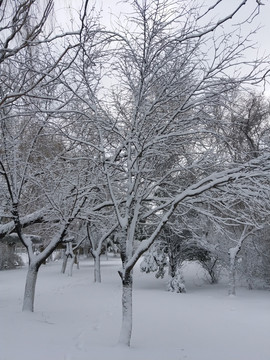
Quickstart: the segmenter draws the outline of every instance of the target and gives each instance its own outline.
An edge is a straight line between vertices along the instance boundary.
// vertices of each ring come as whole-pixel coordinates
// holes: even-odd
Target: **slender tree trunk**
[[[125,274],[125,277],[122,278],[122,325],[120,333],[119,342],[120,345],[130,346],[131,337],[132,331],[132,286],[133,284],[132,271]]]
[[[235,295],[236,293],[236,283],[235,285],[236,279],[236,262],[237,256],[239,253],[242,247],[244,241],[251,235],[253,231],[248,231],[248,227],[249,226],[245,225],[239,240],[236,246],[229,249],[229,252],[228,252],[230,260],[229,279],[229,287],[228,294],[231,295]]]
[[[236,295],[236,283],[235,285],[236,279],[235,281],[236,273],[236,257],[237,253],[235,248],[231,248],[229,251],[230,260],[229,277],[229,287],[228,294],[231,295]]]
[[[210,264],[209,268],[206,268],[206,269],[208,272],[210,276],[211,282],[211,284],[217,284],[218,282],[218,275],[216,267],[217,267],[217,261],[219,260],[215,259],[212,264]]]
[[[35,291],[37,278],[39,266],[35,263],[33,264],[29,264],[29,266],[26,280],[24,296],[23,305],[22,311],[28,311],[33,312],[34,310],[34,305]]]
[[[94,281],[98,283],[101,283],[101,275],[100,258],[100,254],[95,253],[93,254],[94,262]]]
[[[105,251],[106,259],[108,262],[108,241],[106,241],[105,246]]]
[[[65,273],[68,259],[68,257],[65,253],[64,255],[62,264],[61,273],[65,274],[63,273]]]
[[[77,269],[80,269],[79,259],[79,255],[78,252],[75,256],[75,264],[77,265]]]

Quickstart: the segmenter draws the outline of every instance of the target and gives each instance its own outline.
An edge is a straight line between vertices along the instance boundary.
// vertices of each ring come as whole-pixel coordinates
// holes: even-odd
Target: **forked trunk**
[[[39,266],[36,264],[30,264],[28,270],[26,280],[24,296],[23,305],[22,311],[28,311],[33,312],[34,310],[34,305],[35,291],[37,278]]]
[[[122,324],[120,333],[119,344],[127,346],[131,346],[130,345],[132,330],[132,284],[133,286],[132,272],[128,272],[130,273],[125,274],[125,276],[122,280]]]

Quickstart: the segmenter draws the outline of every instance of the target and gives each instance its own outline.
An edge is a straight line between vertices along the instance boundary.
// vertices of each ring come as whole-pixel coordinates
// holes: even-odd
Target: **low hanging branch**
[[[269,176],[270,172],[270,155],[268,154],[260,157],[234,169],[230,169],[212,174],[209,176],[190,186],[174,198],[156,209],[151,210],[148,216],[158,211],[161,211],[169,207],[169,209],[165,211],[158,225],[149,238],[142,241],[132,256],[127,263],[123,271],[129,273],[143,253],[148,250],[160,232],[164,227],[172,215],[179,204],[187,199],[201,194],[207,191],[221,186],[229,182],[244,179]]]

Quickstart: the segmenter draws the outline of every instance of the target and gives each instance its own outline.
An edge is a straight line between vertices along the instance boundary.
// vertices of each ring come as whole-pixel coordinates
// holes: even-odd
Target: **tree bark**
[[[65,274],[63,273],[65,273],[68,259],[68,257],[65,253],[64,255],[62,264],[61,273]]]
[[[98,283],[101,283],[101,276],[100,259],[100,254],[93,254],[94,262],[94,281]]]
[[[75,256],[75,264],[77,265],[77,269],[80,269],[79,260],[79,256],[78,252]]]
[[[231,295],[236,295],[236,287],[235,283],[236,269],[236,256],[238,252],[237,253],[233,247],[229,252],[230,259],[229,278],[229,285],[228,294]]]
[[[33,312],[34,310],[34,304],[35,294],[36,282],[39,268],[38,264],[34,263],[35,264],[29,264],[29,266],[26,280],[24,296],[23,305],[22,311],[28,311]]]
[[[236,293],[235,276],[236,278],[236,260],[239,253],[242,247],[244,241],[252,234],[253,230],[248,231],[248,227],[249,226],[245,225],[239,240],[236,246],[231,248],[230,248],[228,253],[230,258],[229,279],[229,287],[228,294],[231,295],[235,295]]]
[[[128,346],[129,348],[130,344],[132,331],[132,288],[133,284],[132,271],[127,273],[122,277],[122,323],[119,340],[119,344],[121,345]]]
[[[69,269],[68,276],[72,277],[73,273],[73,268],[75,261],[75,257],[74,253],[71,257],[71,260]]]

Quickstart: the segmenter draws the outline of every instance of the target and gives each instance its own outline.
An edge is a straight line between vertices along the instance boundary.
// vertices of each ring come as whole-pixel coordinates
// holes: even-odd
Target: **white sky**
[[[260,13],[257,17],[254,22],[254,26],[261,25],[262,29],[258,33],[256,39],[260,47],[270,53],[269,37],[270,35],[270,0],[261,0],[264,4],[261,9]],[[110,23],[110,13],[118,14],[123,11],[128,7],[119,0],[89,0],[89,6],[96,4],[97,9],[102,9],[102,14],[104,19],[104,23]],[[80,9],[83,0],[55,0],[56,16],[58,19],[61,18],[66,20],[70,25],[70,20],[72,17],[73,9]],[[242,0],[224,0],[224,5],[219,6],[220,12],[220,16],[224,16],[223,9],[227,11],[236,7]],[[248,0],[247,5],[243,8],[247,9],[246,12],[251,9],[254,4],[256,0]],[[204,0],[205,4],[209,5],[209,6],[215,2],[215,0]]]
[[[270,0],[261,0],[264,4],[261,8],[261,10],[257,17],[253,20],[252,25],[247,25],[248,29],[254,29],[259,26],[261,27],[254,36],[254,40],[257,44],[257,48],[261,56],[263,55],[270,54],[270,43],[269,39],[270,35]],[[74,22],[74,13],[78,12],[82,6],[83,0],[55,0],[55,7],[56,21],[66,25],[70,28]],[[95,4],[96,4],[96,9],[102,9],[103,23],[109,26],[113,14],[118,15],[128,9],[128,5],[121,2],[121,0],[89,0],[89,8]],[[242,0],[224,0],[218,8],[220,13],[215,13],[218,19],[220,18],[237,7],[237,4],[241,4]],[[254,6],[256,0],[248,0],[246,6],[244,7],[239,15],[239,20],[243,20]],[[199,3],[204,2],[207,6],[211,6],[217,0],[200,0]],[[267,86],[267,94],[270,94],[270,85]],[[229,26],[229,22],[228,24],[225,26]]]

